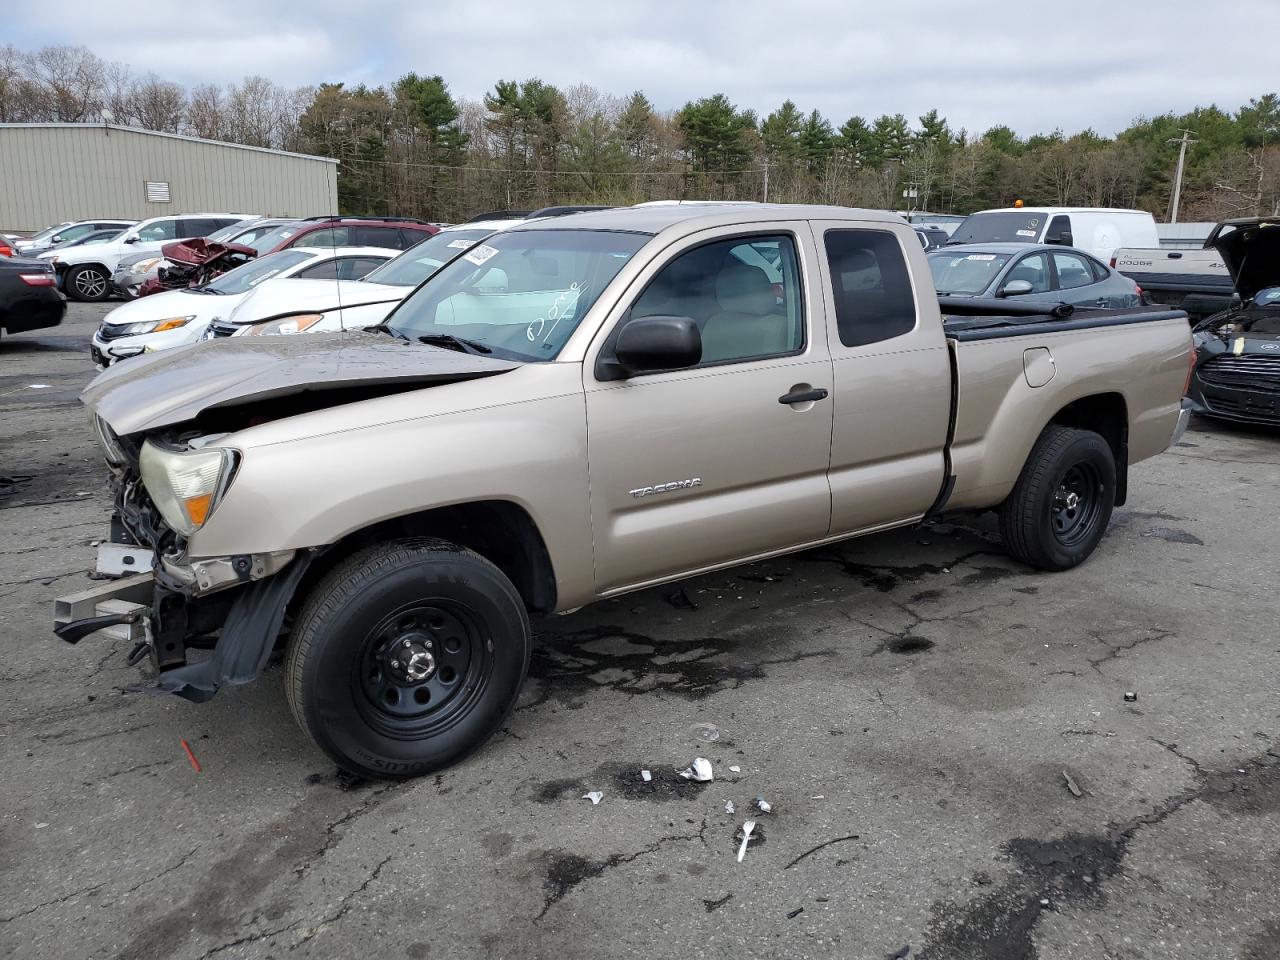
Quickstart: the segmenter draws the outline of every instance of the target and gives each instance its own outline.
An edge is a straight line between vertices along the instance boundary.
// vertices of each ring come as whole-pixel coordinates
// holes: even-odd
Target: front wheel
[[[529,623],[523,602],[511,582],[490,561],[459,547],[439,540],[413,540],[375,546],[344,561],[315,585],[298,615],[286,660],[287,697],[296,719],[317,745],[343,769],[361,776],[396,779],[417,776],[448,766],[482,745],[504,722],[514,706],[528,668],[531,644]]]
[[[90,265],[71,267],[66,276],[64,284],[66,294],[74,300],[95,302],[105,300],[110,292],[110,278],[102,269]]]
[[[1011,493],[999,510],[1001,537],[1013,557],[1040,569],[1058,571],[1077,566],[1093,552],[1109,523],[1116,496],[1116,469],[1114,455],[1108,443],[1098,433],[1051,424],[1039,437]]]

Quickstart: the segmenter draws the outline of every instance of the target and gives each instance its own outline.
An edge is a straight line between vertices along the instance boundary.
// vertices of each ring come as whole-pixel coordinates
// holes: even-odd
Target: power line
[[[522,174],[542,174],[554,176],[575,176],[594,177],[598,176],[643,177],[665,176],[680,177],[703,175],[708,176],[736,175],[765,172],[766,167],[756,167],[733,170],[638,171],[566,170],[562,169],[550,170],[542,168],[507,168],[476,166],[461,166],[393,160],[384,160],[361,158],[340,158],[334,158],[345,164],[365,164],[380,167],[389,166],[485,173]]]

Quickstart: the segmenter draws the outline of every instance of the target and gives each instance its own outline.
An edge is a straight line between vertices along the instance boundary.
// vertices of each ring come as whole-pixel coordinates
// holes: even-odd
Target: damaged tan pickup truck
[[[106,572],[141,571],[55,604],[56,633],[73,643],[103,628],[130,636],[158,674],[148,689],[201,701],[258,675],[278,645],[286,651],[286,696],[299,723],[340,766],[362,775],[404,778],[440,768],[478,747],[505,721],[523,683],[530,655],[530,613],[549,613],[710,570],[903,525],[948,511],[995,509],[1010,553],[1038,569],[1066,570],[1090,555],[1125,496],[1127,465],[1165,450],[1185,426],[1184,394],[1192,346],[1184,313],[1163,309],[1037,312],[1004,300],[939,302],[913,229],[894,215],[830,207],[759,205],[646,205],[587,213],[511,228],[462,252],[371,331],[219,340],[140,358],[104,371],[83,393],[118,491],[111,537],[98,561]]]

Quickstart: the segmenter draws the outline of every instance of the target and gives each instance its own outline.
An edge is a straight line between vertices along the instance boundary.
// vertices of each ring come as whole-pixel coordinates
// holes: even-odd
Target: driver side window
[[[1031,290],[1027,292],[1031,294],[1048,292],[1050,288],[1048,264],[1046,256],[1042,252],[1021,258],[1004,279],[1005,286],[1013,281],[1024,280],[1031,284]]]
[[[139,240],[145,242],[164,241],[176,239],[177,220],[167,220],[148,225],[140,229],[137,234]]]
[[[800,352],[804,344],[803,313],[797,256],[793,239],[785,235],[738,238],[706,244],[680,254],[659,272],[632,306],[631,317],[670,315],[691,318],[701,332],[703,365],[754,360]]]

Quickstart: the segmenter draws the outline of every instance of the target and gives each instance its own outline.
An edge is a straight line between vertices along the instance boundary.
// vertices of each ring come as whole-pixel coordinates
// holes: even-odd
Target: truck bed
[[[1155,302],[1185,309],[1195,319],[1224,308],[1230,303],[1234,290],[1232,281],[1220,254],[1215,249],[1175,250],[1156,248],[1119,248],[1114,258],[1115,270],[1136,282]]]
[[[1083,309],[1062,305],[1048,309],[1038,304],[1019,304],[1004,300],[940,297],[944,332],[947,338],[960,342],[1027,336],[1179,319],[1186,320],[1186,312],[1161,306],[1120,309]]]
[[[1068,409],[1081,397],[1111,398],[1123,427],[1123,458],[1133,463],[1166,449],[1179,415],[1179,400],[1186,375],[1190,336],[1185,312],[1162,307],[1142,307],[1118,310],[1055,307],[998,300],[943,297],[939,301],[952,360],[955,389],[949,447],[949,472],[955,480],[947,502],[948,509],[981,508],[1006,497],[1047,417]],[[1166,403],[1152,405],[1151,397],[1169,397]]]

